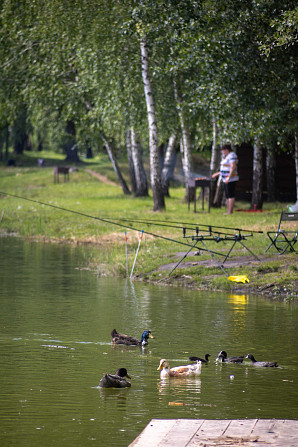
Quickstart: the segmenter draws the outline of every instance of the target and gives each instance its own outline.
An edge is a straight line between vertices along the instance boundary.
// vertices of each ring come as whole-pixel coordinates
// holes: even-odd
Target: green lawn
[[[248,274],[250,284],[237,285],[230,282],[218,267],[210,268],[198,265],[197,261],[210,260],[210,254],[187,257],[186,262],[192,262],[192,266],[177,270],[164,282],[188,286],[224,290],[269,290],[279,296],[281,292],[289,297],[297,296],[297,255],[291,253],[279,256],[273,251],[265,256],[265,250],[269,242],[265,232],[276,228],[281,210],[286,209],[286,203],[264,204],[263,213],[236,212],[231,217],[223,214],[225,210],[212,208],[210,213],[202,212],[198,201],[196,214],[188,208],[184,200],[184,187],[170,188],[170,198],[166,198],[166,211],[162,213],[152,212],[153,204],[152,196],[145,198],[136,198],[124,195],[120,187],[101,182],[85,170],[90,169],[105,176],[110,180],[117,182],[114,172],[107,157],[103,155],[90,161],[85,161],[78,166],[78,170],[70,173],[70,181],[64,184],[62,176],[59,183],[54,183],[53,166],[64,164],[63,157],[53,153],[28,152],[22,158],[18,159],[16,167],[0,166],[0,191],[12,195],[0,195],[0,230],[2,234],[15,233],[23,237],[49,241],[62,241],[74,243],[92,243],[101,245],[100,258],[89,259],[91,267],[105,273],[124,276],[126,274],[125,241],[124,234],[127,230],[129,261],[131,266],[138,244],[141,231],[145,232],[142,241],[134,273],[149,280],[162,280],[169,271],[156,271],[161,265],[176,262],[188,248],[174,241],[187,242],[182,236],[182,230],[173,224],[165,226],[143,223],[137,220],[171,221],[197,224],[202,231],[208,225],[222,227],[239,228],[264,232],[255,234],[244,242],[257,256],[262,257],[262,262],[237,267],[228,273],[232,275]],[[209,243],[208,247],[216,251],[227,252],[229,243]],[[237,243],[232,255],[238,258],[251,255]],[[236,209],[248,209],[250,204],[237,202]],[[43,158],[45,162],[44,167],[37,167],[37,158]],[[127,180],[127,166],[123,163],[119,163]],[[194,234],[188,230],[187,235]],[[156,237],[151,234],[165,238]]]

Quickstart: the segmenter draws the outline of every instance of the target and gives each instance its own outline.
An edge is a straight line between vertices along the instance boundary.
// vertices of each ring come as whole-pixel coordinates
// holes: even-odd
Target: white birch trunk
[[[215,117],[213,117],[213,136],[212,151],[210,164],[210,168],[211,174],[219,170],[220,162],[220,158],[221,156],[219,148],[217,141],[217,121]]]
[[[126,135],[126,143],[127,153],[129,168],[130,181],[131,185],[131,190],[134,195],[136,192],[136,179],[135,172],[132,155],[131,135],[131,131],[129,130],[127,130]]]
[[[147,41],[146,35],[141,38],[142,73],[144,89],[146,101],[149,130],[150,150],[151,185],[153,197],[154,211],[160,211],[165,209],[165,205],[164,196],[162,188],[161,173],[157,140],[157,125],[156,121],[154,100],[149,71],[149,59]]]
[[[103,140],[110,159],[112,163],[115,172],[119,181],[119,182],[124,194],[129,195],[130,193],[129,189],[123,176],[120,169],[113,151],[106,137],[102,134],[101,135],[101,136]]]
[[[163,168],[162,171],[162,182],[164,194],[165,196],[169,196],[169,181],[175,167],[176,159],[177,159],[176,146],[177,137],[176,133],[174,133],[170,136],[165,155]]]
[[[195,188],[188,188],[188,180],[192,178],[193,168],[192,151],[192,147],[190,133],[185,121],[182,109],[182,99],[175,80],[174,81],[174,91],[175,97],[177,104],[178,114],[181,128],[182,136],[182,162],[184,173],[185,182],[186,188],[186,192],[185,199],[191,198],[189,199],[194,201],[194,196]]]
[[[143,165],[140,144],[137,138],[136,133],[133,127],[131,129],[131,142],[132,156],[134,168],[136,183],[136,188],[135,195],[139,197],[143,197],[148,196],[148,185],[145,171]]]
[[[217,121],[215,117],[213,117],[213,136],[212,151],[210,165],[210,174],[212,175],[213,173],[218,171],[220,167],[220,160],[221,156],[219,147],[217,141]],[[219,178],[218,176],[217,181],[211,181],[211,186],[210,190],[211,198],[211,203],[214,203],[215,195],[216,197],[216,201],[219,201],[219,204],[222,200],[222,195],[223,191],[222,187],[220,190],[220,176]]]

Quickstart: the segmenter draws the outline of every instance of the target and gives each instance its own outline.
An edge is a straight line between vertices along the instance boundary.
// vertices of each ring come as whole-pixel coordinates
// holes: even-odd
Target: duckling
[[[278,367],[278,366],[277,362],[273,362],[261,361],[262,362],[256,361],[255,357],[251,354],[249,354],[244,358],[249,358],[252,362],[254,366],[267,367]]]
[[[161,359],[160,362],[159,366],[156,370],[160,370],[160,377],[161,379],[169,377],[189,377],[193,376],[193,377],[197,376],[201,374],[201,367],[202,363],[200,361],[195,364],[181,366],[170,368],[168,361],[165,359]]]
[[[219,352],[217,359],[219,359],[223,362],[234,363],[242,363],[244,359],[244,356],[239,356],[229,357],[228,359],[226,351],[223,351],[223,350]]]
[[[205,359],[204,359],[194,356],[189,357],[190,360],[193,361],[201,361],[201,363],[208,363],[209,361],[210,354],[205,354]]]
[[[133,337],[123,334],[117,332],[114,328],[111,333],[112,339],[112,343],[115,344],[122,344],[132,346],[144,346],[148,345],[148,338],[154,338],[152,335],[150,330],[145,330],[142,335],[141,340],[139,340]]]
[[[131,383],[127,381],[124,377],[131,379],[131,378],[128,374],[126,368],[121,368],[116,371],[115,375],[110,374],[106,373],[101,379],[99,383],[99,386],[105,388],[120,388],[131,387]]]

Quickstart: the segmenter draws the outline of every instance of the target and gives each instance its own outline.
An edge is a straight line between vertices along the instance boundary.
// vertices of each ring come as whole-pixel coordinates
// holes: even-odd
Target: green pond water
[[[152,418],[198,418],[215,419],[238,418],[275,418],[298,419],[298,354],[297,350],[298,330],[298,307],[293,304],[274,302],[255,296],[202,292],[154,286],[112,278],[97,277],[96,273],[84,269],[94,249],[23,242],[14,238],[0,238],[0,328],[1,375],[0,380],[0,446],[5,447],[61,446],[65,447],[88,446],[128,446]],[[203,367],[200,379],[175,379],[161,382],[157,368],[161,358],[167,358],[172,366],[187,364],[189,355],[203,356],[207,353],[211,354],[210,363]],[[254,354],[257,360],[277,360],[280,368],[257,368],[246,360],[242,365],[216,364],[214,359],[222,348],[230,355]],[[110,333],[113,328],[140,338],[144,329],[150,329],[155,337],[145,349],[137,347],[112,346]],[[100,389],[97,384],[105,372],[114,373],[118,367],[126,367],[131,377],[131,388],[122,390]]]

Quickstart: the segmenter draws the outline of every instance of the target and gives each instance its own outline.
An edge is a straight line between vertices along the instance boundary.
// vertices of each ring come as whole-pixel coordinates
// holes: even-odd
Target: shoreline
[[[229,293],[239,295],[258,295],[273,300],[298,304],[298,278],[287,286],[283,285],[278,279],[275,281],[269,281],[262,285],[253,285],[250,281],[248,284],[238,283],[228,281],[213,260],[204,260],[202,261],[189,261],[181,263],[174,275],[168,277],[166,272],[176,263],[164,264],[161,262],[158,268],[148,273],[136,273],[133,277],[133,281],[141,281],[160,286],[167,287],[181,287],[201,291],[208,291],[222,293]],[[0,230],[0,237],[14,237],[26,241],[40,243],[79,246],[104,246],[108,247],[113,243],[102,238],[79,238],[73,239],[53,238],[39,235],[31,236],[23,236],[17,233],[11,233]],[[243,256],[237,257],[235,256],[226,262],[225,269],[233,272],[235,268],[241,268],[245,266],[252,268],[255,266],[260,269],[260,263],[247,257]],[[100,275],[124,277],[125,275],[115,273],[111,263],[100,264],[105,266],[103,274],[99,271],[99,265],[94,260],[86,268],[92,271],[96,271]],[[211,273],[204,276],[205,282],[199,284],[191,273],[186,271],[203,265],[205,269],[217,269],[218,273]],[[269,264],[278,262],[281,269],[286,261],[277,254],[269,258],[264,255],[259,255],[261,263]],[[224,280],[222,287],[215,287],[208,283],[209,279],[219,278],[220,281]],[[264,276],[267,270],[260,270],[259,277]],[[185,269],[184,273],[176,274],[176,272]],[[171,256],[175,256],[181,255],[181,253],[175,253]],[[254,281],[258,277],[254,272]],[[295,254],[291,254],[287,256],[295,256]],[[253,272],[247,276],[250,278]],[[161,274],[165,274],[163,278]]]

